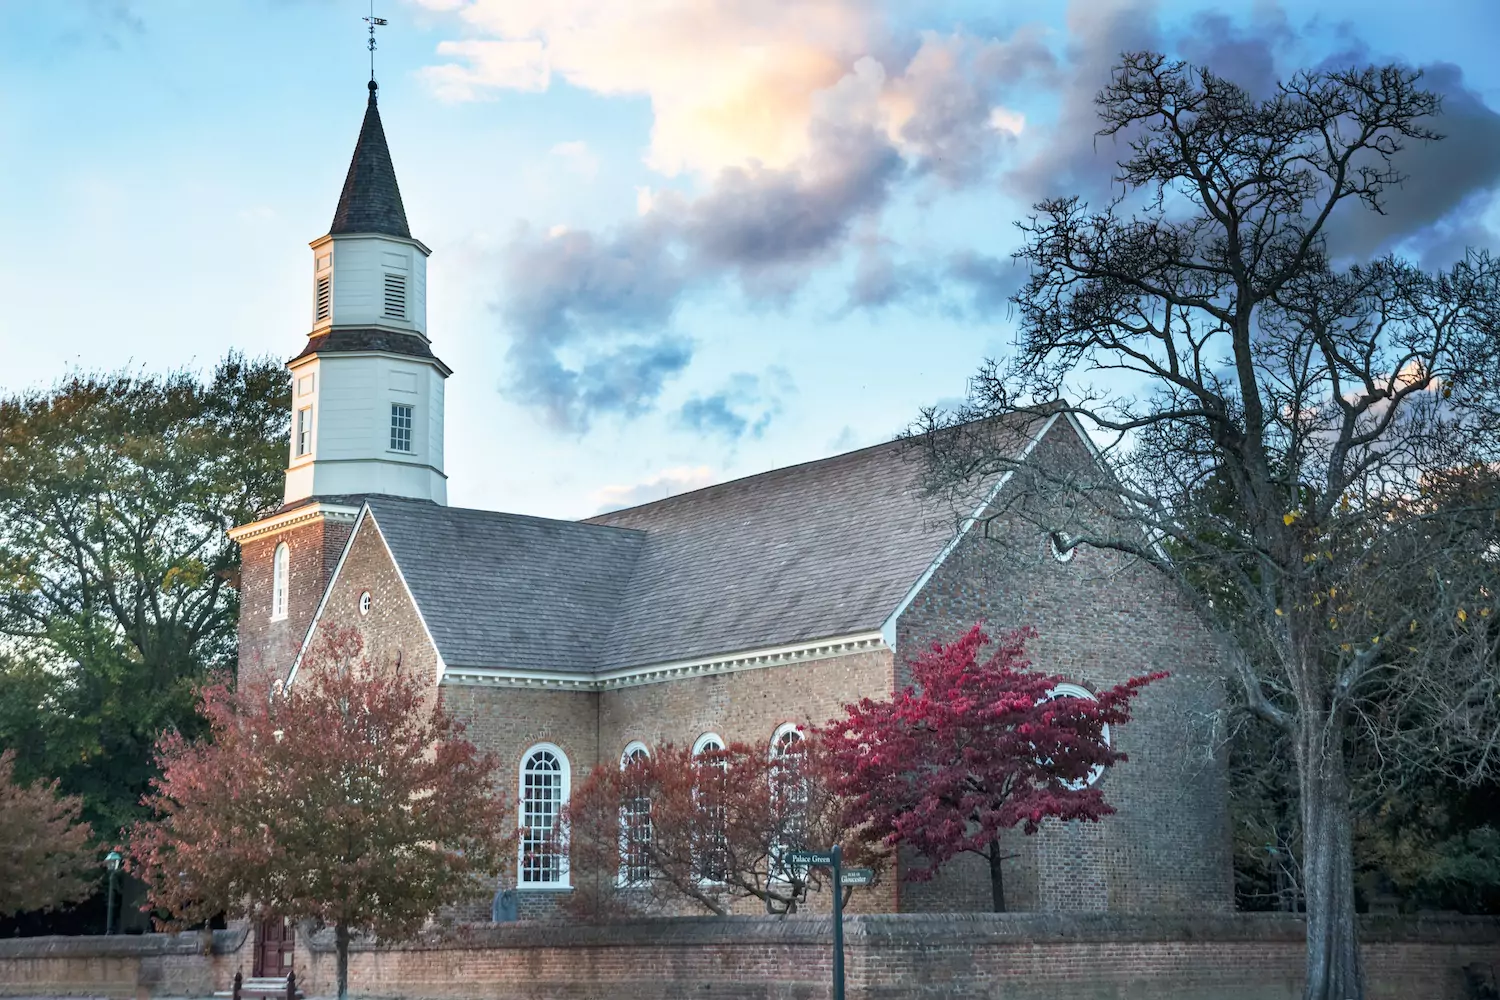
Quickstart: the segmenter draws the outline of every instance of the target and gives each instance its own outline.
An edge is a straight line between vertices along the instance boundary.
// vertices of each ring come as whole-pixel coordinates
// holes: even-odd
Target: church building
[[[557,899],[573,887],[568,858],[543,849],[551,820],[592,768],[670,743],[702,750],[734,741],[764,745],[769,753],[863,697],[885,697],[903,682],[905,662],[936,640],[952,640],[981,618],[994,630],[1026,624],[1038,631],[1028,650],[1034,668],[1065,676],[1079,698],[1143,672],[1171,671],[1137,700],[1134,720],[1111,737],[1130,760],[1097,777],[1118,812],[1098,823],[1052,823],[1030,838],[1014,832],[1006,873],[1008,905],[1013,910],[1143,912],[1231,909],[1231,845],[1223,764],[1189,735],[1222,704],[1221,674],[1210,636],[1165,580],[1144,566],[1037,532],[1013,545],[1033,559],[995,559],[993,539],[925,504],[915,488],[919,468],[897,442],[866,448],[575,521],[448,506],[444,454],[444,388],[452,372],[437,355],[426,319],[428,249],[408,225],[372,82],[362,127],[329,232],[312,242],[310,331],[289,366],[292,391],[284,505],[273,514],[230,531],[242,552],[239,683],[267,687],[292,679],[317,627],[332,622],[359,627],[374,661],[395,657],[430,679],[476,743],[502,757],[530,834],[498,889],[514,891],[520,919],[557,917]],[[892,878],[855,896],[854,909],[909,912],[991,909],[989,876],[979,859],[959,859],[927,883]],[[1094,460],[1084,430],[1065,413],[1006,428],[1016,453],[1030,462]]]

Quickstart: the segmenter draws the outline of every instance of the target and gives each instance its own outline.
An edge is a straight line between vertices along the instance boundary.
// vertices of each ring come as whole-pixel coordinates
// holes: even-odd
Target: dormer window
[[[384,279],[384,310],[383,315],[387,318],[406,319],[406,276],[387,273]]]
[[[315,294],[315,322],[321,322],[330,318],[331,312],[331,275],[324,274],[316,279]]]
[[[413,409],[412,404],[391,403],[390,449],[394,451],[410,453],[412,449]]]

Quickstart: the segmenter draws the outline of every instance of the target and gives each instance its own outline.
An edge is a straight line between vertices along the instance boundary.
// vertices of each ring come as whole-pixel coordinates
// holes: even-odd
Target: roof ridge
[[[740,476],[631,506],[592,515],[588,518],[580,519],[580,523],[596,523],[598,518],[606,518],[637,511],[697,496],[711,491],[762,478],[828,464],[865,453],[897,447],[904,443],[904,439],[898,437],[890,440],[815,459],[811,459]]]
[[[554,525],[579,526],[591,529],[601,529],[632,534],[645,534],[645,529],[633,528],[608,524],[597,524],[582,520],[550,517],[482,508],[473,508],[440,504],[427,500],[390,494],[371,494],[364,499],[373,507],[378,503],[401,503],[438,512],[447,511],[462,514],[471,514],[489,518]]]

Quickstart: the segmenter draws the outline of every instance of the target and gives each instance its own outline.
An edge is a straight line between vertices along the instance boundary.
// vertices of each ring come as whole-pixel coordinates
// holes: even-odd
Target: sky
[[[1122,49],[1153,48],[1209,67],[1261,95],[1298,69],[1393,61],[1420,68],[1444,98],[1443,142],[1412,151],[1386,215],[1343,234],[1353,256],[1399,251],[1441,267],[1470,245],[1500,250],[1500,67],[1493,58],[1500,8],[1493,0],[1254,2],[917,0],[376,0],[381,111],[412,232],[430,248],[428,333],[448,366],[446,466],[450,504],[572,518],[890,439],[927,407],[959,399],[979,363],[1011,349],[1016,223],[1044,196],[1107,197],[1120,147],[1097,137],[1092,101]],[[311,241],[327,231],[362,116],[369,68],[362,0],[0,0],[0,393],[48,386],[72,371],[206,369],[230,350],[289,359],[302,348],[310,320]]]

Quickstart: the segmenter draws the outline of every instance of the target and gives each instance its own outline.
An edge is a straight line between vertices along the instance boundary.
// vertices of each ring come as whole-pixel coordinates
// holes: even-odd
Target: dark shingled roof
[[[373,79],[369,85],[369,97],[363,122],[329,234],[377,233],[411,238],[392,161],[377,106],[376,85]]]
[[[290,360],[294,361],[315,353],[327,353],[369,351],[380,351],[436,360],[428,344],[422,337],[415,334],[376,328],[333,328],[310,336],[302,352]]]
[[[647,538],[601,661],[602,669],[619,668],[790,643],[878,629],[942,549],[954,530],[951,520],[927,509],[913,488],[917,470],[899,443],[893,442],[822,460],[773,471],[590,519],[589,523],[641,529]]]
[[[595,669],[644,538],[639,532],[541,518],[440,506],[426,501],[371,496],[367,504],[402,573],[448,666],[591,672]]]
[[[879,630],[953,536],[952,516],[926,505],[915,489],[921,459],[894,442],[725,483],[577,523],[441,506],[425,502],[371,496],[368,503],[449,666],[602,672]],[[1003,429],[1019,449],[1028,435]]]

